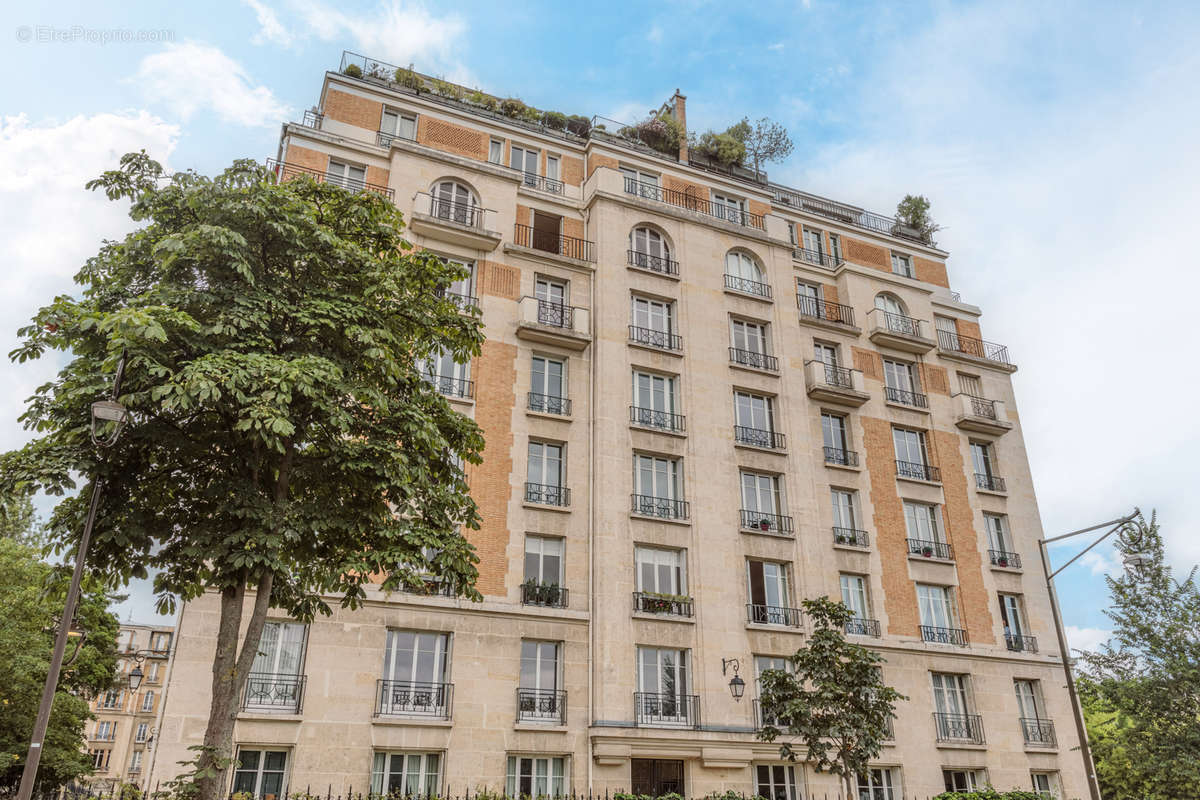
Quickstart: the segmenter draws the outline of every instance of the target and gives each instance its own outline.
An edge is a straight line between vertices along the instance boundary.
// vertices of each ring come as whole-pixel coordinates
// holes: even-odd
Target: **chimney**
[[[688,159],[687,129],[686,116],[686,96],[682,95],[677,87],[673,99],[674,115],[682,130],[682,134],[679,151],[679,160],[685,164]]]

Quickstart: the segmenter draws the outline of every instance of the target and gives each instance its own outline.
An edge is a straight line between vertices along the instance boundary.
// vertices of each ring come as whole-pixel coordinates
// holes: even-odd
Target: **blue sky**
[[[345,48],[552,109],[633,121],[679,88],[687,95],[690,128],[724,127],[744,116],[769,116],[788,127],[797,147],[787,163],[770,167],[773,179],[885,212],[907,191],[931,197],[956,290],[984,309],[984,337],[1008,344],[1021,368],[1014,380],[1047,536],[1117,516],[1130,507],[1159,508],[1172,562],[1183,569],[1200,560],[1200,501],[1196,492],[1200,418],[1192,411],[1199,386],[1183,343],[1196,339],[1197,252],[1192,242],[1200,181],[1199,7],[1194,3],[1005,2],[999,3],[666,2],[655,4],[333,2],[329,0],[249,0],[239,3],[62,3],[0,10],[0,63],[10,77],[0,108],[0,238],[8,255],[0,283],[0,348],[11,350],[15,330],[40,303],[71,287],[70,277],[104,237],[118,237],[129,227],[121,208],[82,192],[82,184],[131,149],[144,147],[173,169],[219,170],[233,158],[274,156],[280,124],[317,101],[322,71],[336,68]],[[1103,636],[1104,573],[1117,567],[1103,548],[1059,577],[1059,587],[1074,646],[1088,646]],[[24,400],[54,367],[0,364],[0,377],[11,388],[0,397],[0,448],[16,446],[28,436],[14,421]],[[149,617],[148,593],[139,586],[121,613]]]

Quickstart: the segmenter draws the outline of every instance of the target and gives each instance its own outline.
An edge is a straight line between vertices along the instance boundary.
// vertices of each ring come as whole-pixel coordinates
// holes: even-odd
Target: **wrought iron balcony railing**
[[[985,741],[981,715],[975,714],[947,713],[933,712],[935,722],[936,736],[938,742],[962,742],[983,745]]]
[[[529,172],[520,172],[522,185],[526,187],[543,191],[554,194],[563,195],[565,190],[564,183],[560,180],[550,178]]]
[[[571,402],[568,398],[532,392],[528,392],[528,410],[544,413],[565,416],[571,415]]]
[[[742,366],[771,371],[778,371],[778,358],[763,353],[729,346],[729,353],[731,362]]]
[[[630,422],[635,425],[673,432],[683,432],[685,428],[685,416],[655,409],[630,405]]]
[[[793,247],[792,254],[793,259],[828,269],[835,269],[845,262],[842,259],[831,254],[816,250],[799,247]]]
[[[634,493],[631,497],[631,512],[640,515],[665,519],[686,520],[690,514],[690,507],[687,501]]]
[[[538,324],[572,330],[574,323],[574,308],[568,305],[536,297],[537,303],[537,320]]]
[[[478,298],[472,295],[446,290],[438,291],[438,295],[454,304],[460,311],[466,311],[478,306]]]
[[[740,525],[743,530],[781,534],[791,534],[794,530],[793,517],[745,509],[740,509]]]
[[[482,227],[484,208],[473,204],[456,202],[448,199],[430,195],[430,216],[442,220],[477,229]]]
[[[1021,717],[1020,722],[1025,744],[1030,746],[1054,748],[1058,746],[1053,721],[1046,719]]]
[[[679,275],[679,262],[663,256],[657,256],[632,249],[628,251],[628,262],[631,266],[667,275]]]
[[[402,680],[390,680],[382,679],[377,681],[376,716],[415,716],[445,719],[450,719],[452,708],[453,684]]]
[[[381,147],[390,148],[393,141],[397,140],[408,141],[416,141],[415,136],[415,129],[413,136],[398,133],[394,133],[378,130],[376,136],[376,144]]]
[[[455,597],[457,592],[453,583],[433,575],[427,575],[423,577],[417,576],[413,582],[404,584],[402,591],[411,594],[430,597],[436,596]]]
[[[725,274],[724,278],[725,284],[725,288],[738,292],[768,299],[772,298],[772,290],[769,284],[728,274]]]
[[[242,710],[266,710],[276,712],[301,714],[306,680],[306,675],[291,675],[251,672],[248,677],[243,694]]]
[[[446,396],[467,399],[473,398],[474,381],[427,373],[424,377],[438,392]]]
[[[310,176],[318,182],[327,182],[341,187],[351,191],[368,191],[385,196],[390,200],[394,200],[394,190],[386,186],[352,178],[329,174],[321,170],[292,163],[284,162],[269,158],[266,163],[268,169],[273,171],[279,183],[302,175]]]
[[[954,645],[964,647],[968,645],[967,631],[963,629],[921,625],[920,629],[923,641],[927,642]]]
[[[810,296],[797,294],[797,299],[800,316],[851,326],[854,326],[854,309],[849,306],[833,302],[818,299]]]
[[[1007,650],[1015,652],[1022,652],[1037,653],[1038,649],[1037,640],[1035,636],[1023,634],[1018,634],[1007,632],[1004,635]]]
[[[570,502],[570,491],[567,487],[528,482],[525,485],[525,502],[556,506],[568,506]]]
[[[972,395],[968,395],[972,415],[986,419],[997,420],[997,415],[994,402],[996,401]]]
[[[1022,568],[1021,556],[1018,553],[1001,550],[989,550],[990,563],[994,566],[1017,569]]]
[[[568,589],[553,583],[539,583],[531,581],[526,581],[521,586],[521,601],[523,605],[528,605],[559,608],[566,608],[569,604],[569,594]]]
[[[852,618],[845,623],[845,630],[846,634],[878,637],[881,635],[880,623],[877,619],[863,618]]]
[[[896,463],[897,473],[899,477],[932,482],[941,482],[940,469],[927,464],[897,460]]]
[[[514,241],[516,245],[552,253],[583,261],[595,261],[594,252],[594,242],[584,239],[562,235],[555,232],[536,229],[534,227],[517,223],[514,232]]]
[[[638,592],[633,592],[634,611],[643,613],[687,617],[693,617],[693,599],[689,597],[678,596],[649,592]]]
[[[987,491],[998,492],[1006,492],[1006,483],[1004,479],[1000,477],[984,473],[975,473],[975,476],[977,488]]]
[[[763,604],[750,603],[746,605],[748,622],[756,624],[762,624],[792,627],[800,627],[802,619],[801,611],[796,608],[785,607]]]
[[[914,539],[910,538],[907,542],[909,553],[929,558],[936,558],[944,560],[953,560],[953,547],[947,543],[931,540]]]
[[[678,351],[682,349],[682,337],[671,333],[634,325],[629,325],[629,338],[631,342],[649,347],[671,351]]]
[[[303,113],[301,125],[318,130],[322,127],[324,117],[324,113],[314,110],[306,110]]]
[[[859,463],[858,453],[856,451],[827,446],[823,447],[825,464],[832,464],[842,466],[857,467]]]
[[[672,205],[736,224],[760,229],[764,228],[764,219],[762,215],[747,212],[709,201],[690,192],[671,189],[625,177],[624,182],[624,190],[628,194]]]
[[[772,184],[771,188],[778,203],[819,215],[877,233],[893,236],[936,246],[928,234],[901,224],[894,218],[878,214],[821,197],[804,193],[800,193],[784,187]]]
[[[734,430],[734,437],[736,442],[766,449],[781,450],[786,448],[786,436],[771,430],[735,425]]]
[[[699,695],[634,692],[635,710],[635,724],[639,726],[700,727]]]
[[[835,526],[832,528],[834,543],[838,545],[858,547],[866,548],[870,546],[868,533],[864,530]]]
[[[938,330],[938,344],[940,349],[952,352],[960,353],[1007,366],[1011,365],[1008,351],[1006,346],[971,337],[961,335],[951,331]]]
[[[853,378],[851,369],[838,366],[822,362],[817,362],[823,369],[823,377],[826,385],[844,389],[853,389]]]
[[[880,311],[885,323],[884,327],[890,333],[898,334],[906,336],[922,338],[922,321],[899,313]]]
[[[886,386],[885,391],[886,397],[889,402],[920,408],[928,408],[928,399],[925,394]]]
[[[518,722],[528,722],[549,723],[562,726],[566,724],[567,691],[518,688],[516,692]]]

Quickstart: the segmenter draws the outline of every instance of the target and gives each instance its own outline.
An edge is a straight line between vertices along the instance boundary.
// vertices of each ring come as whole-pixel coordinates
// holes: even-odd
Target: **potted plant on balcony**
[[[921,547],[921,555],[927,558],[932,557],[933,553],[933,547],[929,544],[923,544]]]
[[[1009,561],[1006,555],[1000,555],[997,559],[997,566],[1004,567],[1009,567]]]
[[[932,236],[940,227],[932,219],[929,213],[930,201],[922,195],[907,195],[897,205],[893,233],[899,235],[925,242],[931,241]]]
[[[763,518],[758,521],[757,526],[759,530],[764,531],[769,531],[771,528],[771,520],[767,518]]]

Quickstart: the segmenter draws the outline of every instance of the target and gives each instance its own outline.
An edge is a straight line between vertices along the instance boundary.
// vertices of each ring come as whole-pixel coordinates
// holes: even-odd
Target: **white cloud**
[[[780,51],[785,48],[785,44],[782,42],[778,42],[768,45],[767,48],[769,50],[776,51]]]
[[[243,0],[243,3],[255,11],[259,29],[250,40],[256,44],[273,43],[287,48],[293,43],[294,35],[282,25],[274,9],[257,0]]]
[[[145,57],[141,62],[134,80],[152,101],[162,102],[185,121],[201,110],[210,110],[224,121],[249,127],[274,125],[287,118],[291,112],[266,86],[253,85],[250,77],[240,65],[214,46],[192,42],[167,45],[164,50]]]
[[[1097,651],[1100,645],[1108,641],[1112,634],[1111,630],[1086,627],[1079,627],[1067,625],[1064,630],[1070,650]]]
[[[17,345],[16,331],[57,294],[78,292],[71,278],[98,249],[103,239],[118,239],[133,228],[125,203],[110,202],[102,193],[85,191],[84,184],[105,170],[115,168],[121,154],[142,149],[165,165],[180,135],[180,129],[144,111],[76,117],[66,121],[34,124],[24,115],[0,118],[0,240],[6,243],[6,267],[0,274],[0,359]],[[52,354],[37,361],[4,367],[5,389],[0,398],[0,451],[18,447],[30,438],[15,422],[36,387],[52,377],[58,369]]]

